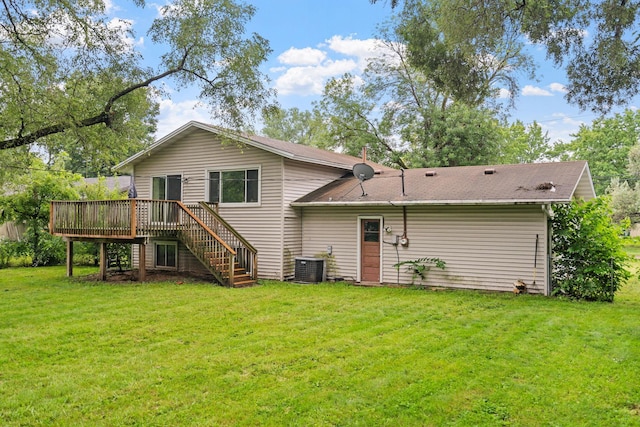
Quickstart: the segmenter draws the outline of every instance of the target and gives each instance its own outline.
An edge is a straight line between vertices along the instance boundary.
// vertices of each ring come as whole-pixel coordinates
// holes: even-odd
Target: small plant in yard
[[[552,220],[554,261],[551,273],[554,288],[552,293],[578,299],[602,301],[613,301],[615,294],[630,275],[626,268],[630,258],[624,251],[621,225],[614,223],[608,198],[597,198],[587,202],[575,201],[569,204],[554,206],[554,215]]]
[[[9,266],[13,260],[24,255],[27,250],[26,246],[23,242],[4,239],[0,238],[0,268],[5,268]]]
[[[394,267],[398,270],[404,266],[406,272],[412,274],[412,280],[411,285],[414,285],[416,279],[419,278],[421,282],[426,280],[428,273],[434,266],[444,271],[446,265],[445,261],[434,257],[426,257],[413,260],[404,261],[394,264]]]

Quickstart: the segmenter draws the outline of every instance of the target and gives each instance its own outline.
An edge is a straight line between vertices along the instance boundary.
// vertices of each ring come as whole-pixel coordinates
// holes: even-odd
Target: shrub
[[[631,275],[625,268],[629,259],[623,248],[622,227],[612,220],[610,204],[608,198],[598,198],[587,202],[577,201],[567,204],[554,206],[554,215],[551,221],[554,258],[551,272],[553,287],[553,295],[563,295],[578,299],[604,301],[612,301],[617,290]]]
[[[12,260],[14,260],[25,255],[27,251],[26,245],[22,242],[5,239],[0,239],[0,268],[5,268],[9,266]]]
[[[428,273],[433,266],[443,270],[446,268],[446,262],[438,258],[432,258],[427,257],[414,260],[403,261],[393,265],[398,270],[404,265],[406,273],[411,273],[412,277],[411,285],[414,285],[416,278],[420,278],[420,282],[426,280]]]
[[[61,265],[65,260],[66,256],[66,249],[65,244],[62,238],[45,233],[39,234],[38,243],[38,252],[31,252],[32,258],[32,266],[36,267],[39,266]]]

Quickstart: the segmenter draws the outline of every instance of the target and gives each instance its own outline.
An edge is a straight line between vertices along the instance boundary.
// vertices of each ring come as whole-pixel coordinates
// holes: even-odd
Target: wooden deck
[[[95,241],[104,244],[108,242],[134,243],[140,245],[140,274],[144,277],[145,246],[149,239],[156,237],[174,238],[182,242],[223,285],[240,287],[252,285],[257,278],[257,250],[217,214],[211,206],[203,202],[188,206],[178,201],[129,199],[125,200],[81,201],[51,201],[49,230],[51,234],[64,237],[68,241],[67,256],[67,274],[72,275],[71,259],[73,255],[72,242],[80,240]],[[106,262],[101,254],[101,274],[106,274],[103,266]]]

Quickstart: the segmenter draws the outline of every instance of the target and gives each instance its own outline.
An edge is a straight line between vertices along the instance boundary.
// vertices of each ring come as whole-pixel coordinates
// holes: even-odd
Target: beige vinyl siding
[[[594,196],[594,190],[593,185],[588,175],[585,170],[580,179],[574,193],[574,198],[582,198],[585,200],[591,200]]]
[[[283,159],[284,175],[283,202],[284,212],[285,216],[297,216],[297,212],[290,207],[290,203],[327,184],[345,175],[348,171],[329,167],[299,162],[288,159]]]
[[[323,250],[312,253],[303,253],[301,229],[302,225],[299,209],[291,208],[290,203],[307,194],[343,176],[347,171],[294,161],[287,159],[283,159],[283,203],[282,207],[283,227],[283,263],[284,277],[291,277],[294,273],[295,257],[304,256],[311,256],[326,251],[326,245]]]
[[[336,275],[349,280],[356,280],[358,255],[357,250],[357,234],[358,226],[357,219],[358,211],[351,208],[340,208],[304,207],[302,211],[302,248],[303,256],[311,256],[326,251],[327,246],[332,246],[332,255],[335,259]]]
[[[151,177],[159,175],[179,174],[183,175],[182,200],[186,203],[196,203],[207,199],[207,171],[255,168],[260,169],[260,205],[253,204],[232,206],[221,204],[218,212],[258,250],[258,275],[263,278],[282,278],[282,268],[282,205],[281,201],[283,180],[281,157],[253,147],[237,145],[233,142],[220,143],[216,136],[208,132],[198,130],[156,152],[146,161],[142,162],[135,167],[136,184],[140,198],[151,198]]]
[[[515,280],[521,279],[529,284],[533,284],[536,233],[538,237],[537,268],[535,275],[536,287],[528,287],[531,292],[546,293],[547,266],[547,221],[544,213],[538,204],[533,206],[471,207],[407,207],[407,235],[409,239],[409,247],[396,246],[382,243],[382,257],[383,283],[396,283],[399,273],[393,266],[398,260],[403,261],[427,257],[438,257],[446,262],[446,270],[433,269],[428,275],[428,285],[445,287],[511,291]],[[339,276],[355,280],[358,276],[358,249],[357,232],[360,217],[381,216],[383,220],[383,227],[391,227],[391,233],[382,232],[383,241],[391,243],[394,235],[403,235],[402,207],[388,207],[363,209],[307,207],[303,211],[303,252],[314,252],[332,245]],[[402,269],[398,280],[404,284],[411,283],[411,275]]]
[[[301,222],[299,217],[286,217],[284,223],[283,266],[284,278],[292,277],[294,273],[295,258],[302,255],[302,241]]]

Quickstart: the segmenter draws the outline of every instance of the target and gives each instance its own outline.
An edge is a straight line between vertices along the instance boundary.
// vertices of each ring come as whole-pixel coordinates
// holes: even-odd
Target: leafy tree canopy
[[[567,100],[583,109],[591,109],[598,112],[608,112],[613,106],[625,104],[640,91],[640,39],[636,31],[640,23],[640,1],[599,1],[551,0],[529,1],[497,0],[404,0],[401,16],[405,24],[413,63],[428,70],[440,69],[444,72],[453,64],[453,70],[470,70],[468,74],[454,72],[452,76],[443,73],[443,81],[449,78],[482,88],[476,80],[476,72],[467,62],[468,54],[478,54],[485,58],[485,54],[506,49],[519,55],[515,64],[530,72],[530,61],[520,53],[525,40],[545,47],[549,58],[556,66],[565,68],[569,79]],[[439,47],[443,42],[457,48],[443,63],[439,59]],[[398,6],[400,0],[391,0],[392,6]],[[375,3],[381,0],[369,0]]]
[[[504,144],[504,132],[496,110],[490,106],[491,94],[467,91],[465,96],[457,94],[449,84],[441,84],[436,75],[414,66],[407,59],[408,52],[401,32],[384,27],[381,32],[380,55],[370,61],[361,79],[348,75],[332,80],[326,85],[322,100],[314,106],[319,115],[324,117],[331,136],[331,147],[352,155],[360,155],[363,147],[367,147],[369,157],[375,161],[402,168],[471,165],[498,162]],[[485,75],[487,88],[492,86],[491,77]]]
[[[546,132],[544,132],[539,124],[535,121],[531,124],[525,126],[521,121],[517,121],[509,125],[504,125],[502,129],[503,135],[499,154],[498,163],[506,164],[523,163],[531,163],[548,160],[551,149],[550,140]]]
[[[380,56],[370,61],[361,79],[348,75],[328,81],[321,101],[315,104],[313,112],[301,112],[297,109],[279,110],[279,114],[264,118],[267,125],[263,130],[267,135],[336,150],[356,156],[366,147],[368,157],[377,162],[403,168],[469,165],[479,164],[540,161],[544,159],[549,148],[548,138],[537,124],[526,127],[521,123],[507,125],[501,121],[486,94],[478,94],[468,102],[434,80],[434,75],[425,73],[408,62],[406,48],[399,33],[388,28],[381,31]]]
[[[579,299],[605,301],[613,301],[615,294],[630,276],[629,271],[625,268],[628,263],[628,257],[623,247],[621,226],[612,221],[610,203],[608,197],[600,197],[587,202],[577,201],[563,205],[554,205],[554,215],[551,221],[554,256],[551,274],[554,295],[561,295]]]
[[[275,108],[265,112],[263,118],[265,123],[261,133],[272,138],[325,149],[330,148],[330,137],[326,121],[321,115],[318,110],[306,111],[295,108],[287,109]]]
[[[129,132],[146,131],[153,125],[153,114],[161,88],[158,84],[170,78],[178,89],[190,86],[199,86],[201,100],[210,107],[212,114],[224,124],[236,128],[244,127],[248,115],[256,113],[270,102],[271,92],[259,67],[270,52],[268,41],[256,34],[245,35],[245,25],[254,13],[254,7],[232,0],[177,0],[162,7],[150,26],[144,43],[153,43],[165,50],[157,59],[157,66],[152,68],[142,65],[142,53],[134,41],[137,37],[129,20],[112,18],[107,1],[49,0],[35,2],[28,0],[7,0],[0,5],[0,117],[0,149],[8,149],[30,144],[65,132],[64,141],[46,141],[54,150],[62,146],[68,151],[68,144],[106,144],[123,140],[110,136],[98,143],[92,134],[76,133],[81,129],[92,127],[102,136],[114,132],[126,140]],[[144,0],[133,0],[129,7],[145,8]]]
[[[0,199],[0,222],[13,221],[21,222],[27,225],[27,239],[34,266],[56,263],[60,261],[58,256],[64,246],[59,238],[55,238],[47,233],[51,200],[73,200],[79,197],[75,184],[82,178],[78,175],[66,171],[58,165],[48,169],[41,160],[34,158],[30,166],[30,173],[21,176],[11,184],[10,189]]]
[[[582,125],[571,142],[557,144],[554,148],[553,152],[556,157],[562,160],[587,160],[593,177],[597,193],[603,194],[613,178],[617,178],[623,181],[632,178],[628,168],[630,151],[640,140],[640,111],[627,110],[622,113],[615,114],[613,117],[596,119],[591,125]]]

